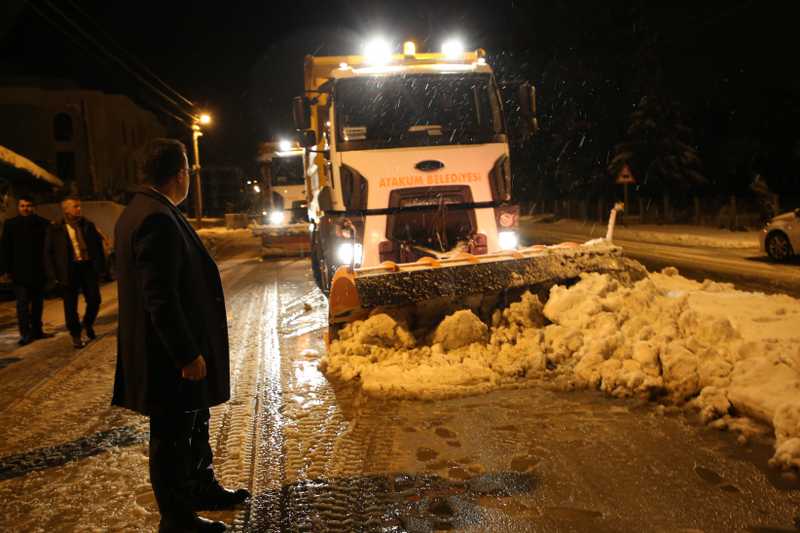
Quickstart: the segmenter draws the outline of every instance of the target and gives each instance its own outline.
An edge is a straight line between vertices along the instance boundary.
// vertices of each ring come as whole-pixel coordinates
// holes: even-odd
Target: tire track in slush
[[[254,460],[254,434],[257,406],[257,387],[260,362],[252,348],[253,340],[258,338],[257,332],[258,324],[253,322],[250,317],[259,315],[264,307],[264,297],[253,297],[249,290],[238,290],[230,302],[230,317],[229,321],[232,361],[231,378],[231,400],[212,410],[210,433],[218,475],[224,486],[245,487],[252,491],[252,476]],[[233,519],[234,529],[242,529],[246,516],[246,510],[239,510]]]
[[[277,331],[279,313],[278,286],[277,270],[270,264],[266,270],[268,276],[263,285],[261,298],[263,306],[258,314],[249,316],[248,321],[257,324],[257,334],[253,349],[260,362],[257,384],[257,410],[255,414],[253,462],[252,475],[252,499],[243,526],[246,531],[277,531],[276,526],[280,523],[277,519],[280,515],[278,495],[285,475],[283,456],[284,445],[282,404],[283,400],[281,354]]]
[[[307,269],[289,268],[283,262],[270,266],[265,309],[259,321],[261,329],[259,352],[263,362],[260,381],[257,438],[254,466],[254,498],[243,528],[247,531],[355,531],[358,527],[377,528],[382,523],[386,505],[379,487],[385,484],[383,476],[389,464],[395,428],[386,423],[386,417],[393,409],[381,403],[359,401],[359,395],[350,390],[335,390],[319,370],[318,363],[324,349],[319,327],[314,328],[314,323],[327,324],[327,304],[319,296]],[[280,319],[297,306],[306,308],[306,313],[288,321]],[[369,471],[379,473],[375,480],[367,475]]]

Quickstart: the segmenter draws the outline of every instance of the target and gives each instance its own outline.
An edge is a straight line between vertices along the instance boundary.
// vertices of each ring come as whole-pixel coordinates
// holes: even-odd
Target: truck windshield
[[[342,151],[375,148],[503,142],[504,128],[501,109],[494,84],[489,74],[448,73],[444,74],[409,74],[400,76],[347,78],[338,80],[335,86],[333,100],[336,111],[337,129],[337,150]]]
[[[299,155],[290,157],[272,157],[270,170],[272,186],[304,185],[305,181],[304,178],[302,156]]]

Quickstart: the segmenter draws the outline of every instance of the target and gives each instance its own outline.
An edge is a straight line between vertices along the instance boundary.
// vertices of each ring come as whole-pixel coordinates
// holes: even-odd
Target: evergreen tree
[[[643,192],[654,195],[672,191],[685,193],[696,190],[708,181],[702,171],[702,163],[697,150],[691,143],[692,131],[683,121],[677,104],[667,97],[652,93],[641,99],[636,109],[631,116],[625,140],[615,146],[614,154],[608,168],[610,174],[616,176],[626,164],[631,168]]]

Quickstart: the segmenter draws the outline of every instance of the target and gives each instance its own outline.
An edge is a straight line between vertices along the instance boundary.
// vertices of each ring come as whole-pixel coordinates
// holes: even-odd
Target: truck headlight
[[[392,49],[389,42],[379,37],[375,37],[366,43],[363,54],[365,57],[367,63],[373,65],[383,65],[389,63],[392,58]]]
[[[449,59],[458,59],[464,52],[464,44],[459,39],[451,38],[444,42],[442,46],[442,53]]]
[[[337,258],[341,264],[355,264],[360,265],[362,261],[363,248],[361,244],[354,244],[350,242],[345,242],[340,244],[337,250]]]
[[[284,220],[284,212],[275,210],[269,214],[269,218],[270,224],[275,225],[279,225],[283,224]]]
[[[502,250],[509,250],[516,249],[518,245],[518,238],[516,233],[512,231],[502,231],[498,233],[499,248]]]

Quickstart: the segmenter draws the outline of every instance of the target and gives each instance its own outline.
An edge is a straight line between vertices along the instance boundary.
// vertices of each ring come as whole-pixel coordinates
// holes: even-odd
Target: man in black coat
[[[96,338],[93,327],[98,314],[101,302],[101,295],[99,287],[99,277],[105,270],[105,257],[103,239],[93,223],[82,216],[81,200],[70,196],[61,202],[64,219],[51,225],[48,232],[45,247],[45,260],[48,276],[56,282],[62,296],[66,326],[72,336],[74,348],[80,348],[85,345],[81,335],[84,329],[87,337],[91,341]],[[83,321],[78,314],[78,294],[83,293],[86,305]]]
[[[212,467],[212,452],[209,442],[209,408],[229,400],[229,352],[226,314],[223,290],[218,269],[199,238],[177,207],[187,197],[190,177],[184,145],[177,140],[157,139],[148,144],[144,169],[146,186],[136,193],[119,218],[115,230],[119,311],[118,351],[113,404],[150,416],[150,479],[162,518],[159,531],[223,531],[226,524],[197,517],[195,510],[230,508],[244,501],[250,494],[244,489],[233,491],[223,488],[216,479]]]
[[[33,200],[27,196],[20,196],[18,203],[18,215],[5,222],[0,246],[2,250],[2,272],[10,275],[16,298],[18,324],[20,335],[19,345],[25,345],[34,340],[52,336],[42,330],[42,315],[46,277],[43,254],[46,235],[50,222],[46,219],[35,214]]]

